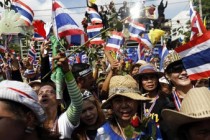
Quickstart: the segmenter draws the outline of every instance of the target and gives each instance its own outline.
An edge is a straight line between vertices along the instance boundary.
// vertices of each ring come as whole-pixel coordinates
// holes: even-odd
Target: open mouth
[[[48,103],[48,99],[45,98],[41,100],[41,104],[47,104]]]

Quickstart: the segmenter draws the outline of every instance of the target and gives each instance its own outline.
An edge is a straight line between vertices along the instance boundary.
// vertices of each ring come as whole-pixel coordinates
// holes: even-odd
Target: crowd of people
[[[159,72],[153,64],[140,60],[135,63],[131,63],[130,70],[124,69],[124,62],[113,59],[109,51],[105,51],[105,55],[109,63],[108,67],[106,60],[102,60],[96,63],[94,67],[86,63],[77,63],[69,65],[68,59],[62,51],[57,56],[53,58],[62,69],[65,81],[63,95],[63,99],[57,99],[56,92],[56,84],[51,81],[49,72],[53,73],[49,58],[49,54],[44,51],[48,46],[48,44],[43,43],[41,47],[40,56],[40,66],[38,70],[26,57],[21,61],[16,58],[11,52],[4,55],[1,72],[2,78],[0,84],[0,140],[7,140],[31,139],[38,140],[55,139],[92,140],[96,139],[101,135],[107,134],[109,139],[117,140],[132,139],[156,139],[160,140],[175,139],[197,139],[203,139],[209,136],[209,127],[208,123],[210,118],[209,113],[210,107],[209,102],[210,96],[208,88],[208,79],[204,79],[197,81],[191,81],[188,76],[181,59],[177,53],[173,51],[166,56],[164,63],[164,72]],[[98,130],[102,130],[103,134]]]
[[[69,64],[69,60],[65,53],[61,51],[50,60],[49,49],[49,45],[50,41],[42,43],[40,50],[40,58],[36,65],[28,58],[18,59],[15,53],[6,52],[1,60],[0,79],[0,140],[95,140],[202,140],[210,139],[210,99],[209,82],[208,78],[195,81],[190,80],[181,58],[175,51],[171,51],[166,57],[164,61],[164,72],[160,72],[157,67],[150,62],[140,60],[136,62],[129,61],[128,67],[123,58],[118,59],[114,59],[110,51],[104,49],[104,57],[100,59],[93,65],[86,63],[79,63]],[[102,5],[99,12],[103,20],[104,29],[109,26],[106,21],[110,18],[106,16],[115,14],[122,20],[129,16],[129,9],[125,0],[122,6],[117,13],[113,2],[112,1],[106,11]],[[65,82],[53,81],[51,75],[56,72],[56,68],[61,69],[63,75],[59,78]],[[84,18],[83,24],[84,28],[88,27]],[[58,87],[61,92],[57,95]],[[94,8],[98,13],[98,8]],[[164,9],[167,5],[164,6],[161,2]]]

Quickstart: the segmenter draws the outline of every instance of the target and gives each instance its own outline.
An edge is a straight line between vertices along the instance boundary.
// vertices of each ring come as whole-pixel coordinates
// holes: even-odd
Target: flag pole
[[[67,55],[67,59],[69,57],[78,50],[82,47],[83,47],[89,43],[90,41],[99,36],[103,33],[104,33],[111,29],[110,27],[108,28],[94,36],[87,41],[82,45],[78,46],[73,52],[69,53],[69,55]],[[55,67],[48,72],[42,79],[45,79],[48,75],[52,73],[52,71],[53,71],[59,66],[57,66]],[[120,21],[121,22],[123,22],[132,16],[129,16],[125,18]]]

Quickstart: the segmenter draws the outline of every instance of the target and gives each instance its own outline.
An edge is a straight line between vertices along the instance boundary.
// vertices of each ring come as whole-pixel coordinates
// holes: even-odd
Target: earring
[[[27,126],[25,130],[25,133],[31,134],[34,129],[35,128],[31,127]]]

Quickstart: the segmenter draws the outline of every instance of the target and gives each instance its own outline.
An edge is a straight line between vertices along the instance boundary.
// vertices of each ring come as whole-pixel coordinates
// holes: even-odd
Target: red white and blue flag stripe
[[[27,5],[20,0],[13,0],[12,3],[11,8],[20,14],[21,16],[20,18],[24,20],[26,23],[27,26],[32,25],[34,14],[33,10]]]
[[[72,35],[66,36],[66,39],[69,45],[72,46],[79,46],[83,44],[88,40],[86,34],[83,34],[79,35]]]
[[[34,63],[36,59],[36,51],[34,47],[35,46],[31,46],[29,50],[28,51],[28,57],[31,63]]]
[[[185,68],[191,80],[197,80],[203,78],[210,77],[210,58],[209,60],[210,52],[210,33],[209,31],[200,36],[198,37],[197,37],[186,44],[183,45],[175,49],[175,50],[181,57]]]
[[[111,50],[117,52],[123,44],[124,42],[124,38],[122,32],[120,32],[112,31],[111,34],[112,34],[108,40],[107,39],[107,43],[105,49],[107,50]]]
[[[147,33],[142,36],[144,37],[140,37],[141,41],[141,43],[142,43],[148,47],[148,48],[152,50],[153,46],[149,37],[148,33]]]
[[[88,8],[87,10],[87,14],[88,13],[92,24],[101,23],[102,23],[102,19],[98,12],[93,8]]]
[[[7,49],[6,48],[5,46],[1,45],[0,46],[0,52],[5,53]]]
[[[36,41],[42,41],[46,39],[40,35],[39,34],[35,32],[32,39]]]
[[[197,36],[202,34],[207,31],[204,25],[201,20],[200,15],[196,12],[198,11],[195,11],[191,0],[190,2],[190,13],[191,29],[191,33],[190,40],[191,40],[197,37]]]
[[[176,91],[172,92],[172,94],[174,99],[174,103],[176,107],[177,111],[180,111],[181,105],[181,101],[179,97],[178,96]]]
[[[165,57],[169,54],[169,52],[166,46],[166,43],[164,43],[162,49],[160,57],[160,66],[159,67],[161,72],[164,72],[164,69],[163,64],[164,66],[164,61]]]
[[[63,9],[63,8],[59,2],[54,0],[52,6],[53,23],[53,26],[55,34],[57,38],[65,37],[69,35],[75,35],[84,34],[84,31],[81,29],[79,27],[76,23],[67,12],[67,11]]]
[[[96,25],[89,25],[87,28],[87,32],[89,40],[90,39],[94,37],[95,37],[94,39],[90,40],[90,44],[101,44],[105,43],[103,39],[100,37],[102,36],[97,34],[100,34],[100,30],[104,29],[103,28],[103,24],[98,24]],[[98,35],[97,37],[94,36]]]
[[[129,27],[130,39],[136,41],[140,43],[141,41],[141,39],[139,37],[141,33],[145,32],[145,28],[144,25],[134,21],[130,23]]]

